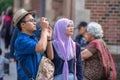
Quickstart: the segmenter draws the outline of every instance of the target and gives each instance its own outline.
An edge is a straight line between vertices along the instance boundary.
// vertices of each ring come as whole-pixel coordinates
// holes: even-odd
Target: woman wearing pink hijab
[[[80,51],[81,53],[80,46],[73,41],[71,37],[73,34],[74,30],[74,26],[73,21],[66,18],[61,18],[63,19],[59,19],[56,23],[54,27],[54,37],[53,35],[54,39],[53,43],[54,53],[54,57],[53,62],[55,66],[54,79],[55,80],[83,80],[82,67],[81,56]]]

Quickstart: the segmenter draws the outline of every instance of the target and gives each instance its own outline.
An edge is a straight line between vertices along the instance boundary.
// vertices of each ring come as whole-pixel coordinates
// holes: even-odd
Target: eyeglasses
[[[34,19],[31,19],[27,20],[22,22],[36,22],[36,20]]]

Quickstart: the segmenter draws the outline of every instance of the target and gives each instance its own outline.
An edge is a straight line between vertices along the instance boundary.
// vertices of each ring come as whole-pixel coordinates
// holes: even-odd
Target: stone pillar
[[[14,12],[21,8],[21,4],[20,4],[22,0],[14,0],[14,5],[13,12]]]
[[[80,21],[84,21],[89,22],[90,20],[90,10],[85,9],[85,0],[76,0],[76,1],[75,5],[76,3],[75,8],[75,26],[77,26],[77,25]]]
[[[74,15],[75,11],[75,6],[74,8],[75,4],[75,0],[64,0],[63,9],[63,15],[68,18],[74,20],[75,14]]]
[[[49,18],[52,23],[53,25],[54,23],[54,22],[60,18],[65,17],[70,19],[75,20],[75,0],[46,0],[46,18],[47,16],[48,20]]]
[[[31,4],[31,0],[24,0],[23,4],[23,8],[27,10],[31,10],[32,8]]]
[[[51,0],[46,0],[46,15],[45,15],[48,19],[52,27],[53,24],[54,26],[54,20],[55,22],[54,18],[55,20],[55,15],[54,17],[55,13],[52,7],[53,2],[52,4],[53,1]]]
[[[75,5],[76,3],[75,8],[75,28],[77,26],[79,22],[84,21],[89,22],[90,20],[90,10],[85,9],[85,0],[76,0]],[[77,30],[75,30],[75,34],[74,37],[77,33]]]
[[[31,4],[31,0],[14,0],[14,12],[19,9],[22,8],[26,9],[27,10],[31,10],[32,8]]]
[[[63,8],[64,10],[63,5],[63,1],[65,0],[52,0],[51,6],[52,4],[52,9],[54,10],[54,14],[53,21],[56,21],[59,17],[63,16]]]

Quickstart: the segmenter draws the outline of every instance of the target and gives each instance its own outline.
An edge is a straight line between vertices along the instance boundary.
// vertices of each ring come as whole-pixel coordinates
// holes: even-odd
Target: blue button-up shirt
[[[14,58],[16,61],[15,57],[15,53],[13,52],[15,52],[14,48],[14,44],[16,39],[20,32],[20,31],[16,26],[15,28],[12,35],[10,42],[10,52],[9,56],[10,58]],[[37,24],[36,27],[37,28],[35,32],[34,31],[34,35],[39,41],[40,37],[41,31],[42,30],[40,26],[40,25]]]
[[[40,53],[36,53],[35,49],[37,42],[37,38],[36,40],[34,36],[30,36],[30,35],[24,33],[20,33],[15,42],[15,49],[16,55],[16,59],[21,62],[24,66],[31,74],[34,78],[36,77],[38,66],[39,63],[42,55]],[[21,67],[19,63],[18,65],[18,72],[19,80],[29,80],[28,76],[27,76]]]

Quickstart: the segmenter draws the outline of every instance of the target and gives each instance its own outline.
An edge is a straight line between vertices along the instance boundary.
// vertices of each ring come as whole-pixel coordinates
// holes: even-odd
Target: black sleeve
[[[79,44],[76,44],[76,60],[77,58],[76,67],[76,73],[78,80],[83,80],[83,75],[82,64],[81,53],[81,49]]]

